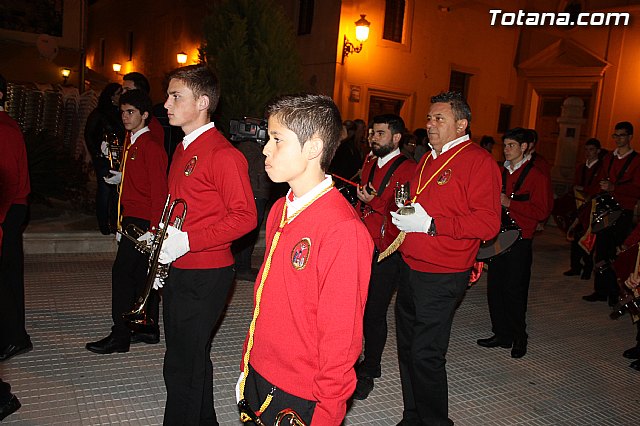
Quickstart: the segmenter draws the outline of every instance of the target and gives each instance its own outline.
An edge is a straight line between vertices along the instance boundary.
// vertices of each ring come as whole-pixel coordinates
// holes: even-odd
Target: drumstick
[[[344,178],[335,174],[331,174],[331,176],[340,180],[353,186],[357,187],[360,185],[350,180]]]

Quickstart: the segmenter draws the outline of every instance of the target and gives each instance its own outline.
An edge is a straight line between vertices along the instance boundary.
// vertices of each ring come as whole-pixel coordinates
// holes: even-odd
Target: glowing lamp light
[[[122,65],[119,63],[113,63],[112,67],[114,72],[119,73],[121,69]]]
[[[361,52],[364,42],[368,39],[369,33],[370,22],[365,19],[366,14],[360,14],[361,18],[355,22],[356,28],[356,40],[361,44],[356,47],[353,43],[349,42],[349,41],[346,35],[344,35],[344,41],[342,55],[342,64],[344,64],[344,61],[347,56],[352,53],[357,53]]]
[[[177,62],[180,64],[184,64],[187,62],[188,56],[185,52],[179,52],[177,55]]]

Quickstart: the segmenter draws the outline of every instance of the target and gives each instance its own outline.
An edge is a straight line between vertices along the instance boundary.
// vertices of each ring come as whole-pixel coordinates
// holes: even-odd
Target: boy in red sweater
[[[551,211],[549,177],[526,156],[528,146],[527,139],[527,129],[515,128],[506,132],[503,136],[505,161],[502,171],[502,188],[500,200],[503,207],[509,210],[510,215],[522,230],[522,239],[515,242],[509,251],[493,259],[489,266],[487,285],[488,300],[492,326],[493,336],[478,340],[477,344],[484,347],[496,347],[511,348],[511,358],[522,358],[527,352],[526,313],[532,261],[532,239],[538,223],[545,221]]]
[[[210,353],[213,330],[224,309],[234,276],[231,242],[257,227],[257,214],[248,174],[248,166],[244,157],[217,129],[211,119],[220,95],[217,77],[211,69],[204,65],[191,65],[171,71],[166,106],[170,124],[181,127],[186,135],[174,152],[168,179],[170,200],[182,199],[187,203],[188,211],[181,229],[170,226],[160,254],[160,264],[172,263],[163,295],[163,312],[166,346],[163,371],[167,393],[164,420],[165,425],[218,425],[213,399],[213,369]],[[180,214],[182,209],[177,207],[175,214]]]
[[[119,211],[120,215],[118,219],[119,227],[117,237],[130,225],[135,225],[143,231],[148,231],[150,227],[158,225],[167,195],[167,156],[164,150],[162,141],[154,138],[148,126],[151,118],[151,101],[147,94],[139,90],[130,90],[120,96],[120,109],[124,127],[129,133],[123,155],[124,162],[121,171],[111,171],[112,176],[103,178],[108,184],[120,184]],[[146,313],[155,326],[149,332],[132,334],[121,314],[131,310],[137,298],[142,294],[146,282],[148,267],[148,255],[139,251],[131,240],[120,238],[117,252],[112,271],[112,317],[113,325],[108,336],[98,341],[86,343],[86,349],[97,354],[108,354],[116,352],[129,352],[130,344],[142,342],[152,344],[159,343],[159,296],[156,290],[151,292],[146,308]]]
[[[264,424],[272,424],[278,412],[287,408],[294,409],[308,426],[340,426],[345,415],[347,399],[352,396],[356,383],[354,365],[360,353],[362,342],[362,324],[374,247],[371,237],[355,211],[334,187],[330,176],[325,174],[338,145],[341,128],[341,118],[337,107],[329,97],[309,94],[286,96],[277,99],[267,108],[269,140],[264,148],[266,172],[274,182],[286,182],[291,186],[288,194],[273,205],[267,223],[267,256],[258,276],[255,289],[255,309],[243,352],[242,372],[236,391],[239,404],[247,404],[254,413],[258,409]]]

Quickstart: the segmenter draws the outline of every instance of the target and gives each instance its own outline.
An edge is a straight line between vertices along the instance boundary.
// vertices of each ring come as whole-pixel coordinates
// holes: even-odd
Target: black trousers
[[[454,313],[463,298],[469,281],[470,271],[446,274],[426,273],[409,269],[408,279],[400,283],[396,300],[397,338],[399,367],[404,403],[403,420],[406,424],[437,426],[454,424],[448,417],[448,385],[445,365]]]
[[[268,425],[273,425],[277,414],[282,410],[288,408],[294,410],[307,425],[310,425],[317,402],[307,400],[287,393],[276,387],[272,401],[264,412],[260,416],[261,420]],[[250,364],[249,374],[246,380],[244,393],[245,399],[254,412],[258,410],[273,387],[273,384],[270,383],[254,370]],[[254,424],[252,421],[247,424]],[[286,421],[283,425],[288,424]]]
[[[24,264],[23,240],[22,236],[27,215],[27,206],[22,204],[11,205],[1,226],[3,231],[2,242],[2,253],[0,259],[0,351],[10,344],[19,345],[27,344],[30,338],[26,331],[25,322]]]
[[[163,313],[166,347],[163,372],[167,393],[164,420],[164,425],[219,425],[214,408],[213,385],[213,367],[210,357],[211,343],[215,326],[224,311],[229,291],[232,286],[234,274],[233,266],[213,269],[190,270],[171,268],[168,280],[163,290]]]
[[[501,340],[508,342],[515,340],[527,340],[526,325],[526,314],[532,262],[532,239],[523,239],[516,242],[509,251],[493,259],[489,264],[487,279],[487,294],[493,333]]]
[[[613,226],[608,227],[596,234],[595,253],[595,262],[606,261],[612,261],[616,256],[616,248],[622,244],[633,228],[632,220],[633,216],[633,212],[626,209]],[[594,292],[599,295],[608,297],[617,300],[619,292],[615,273],[612,268],[605,268],[594,275]]]
[[[381,360],[387,337],[387,313],[390,302],[394,293],[398,287],[399,283],[407,279],[409,269],[399,252],[396,252],[378,264],[374,255],[374,258],[363,322],[364,346],[364,359],[359,368],[358,374],[362,374],[372,377],[381,377]]]
[[[123,313],[131,311],[138,297],[143,293],[146,283],[148,268],[148,255],[137,250],[133,242],[122,236],[112,269],[112,316],[113,322],[112,331],[114,338],[128,341],[130,337],[130,331],[122,317]],[[159,314],[159,295],[156,290],[152,290],[147,303],[146,312],[148,317],[158,324]],[[129,224],[134,224],[146,232],[149,228],[149,221],[138,218],[124,216],[121,227],[125,229]]]

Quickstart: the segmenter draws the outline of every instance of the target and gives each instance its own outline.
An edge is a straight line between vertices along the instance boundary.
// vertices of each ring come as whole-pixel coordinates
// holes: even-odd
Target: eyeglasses
[[[619,134],[615,133],[611,135],[613,139],[614,138],[624,138],[629,136],[629,135],[625,133],[623,134]]]

